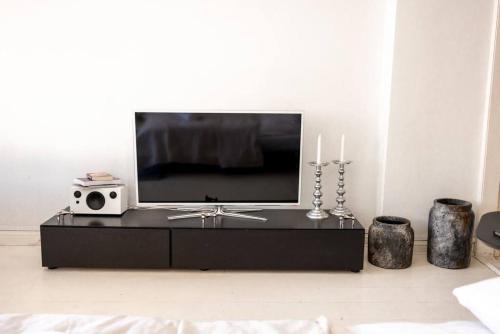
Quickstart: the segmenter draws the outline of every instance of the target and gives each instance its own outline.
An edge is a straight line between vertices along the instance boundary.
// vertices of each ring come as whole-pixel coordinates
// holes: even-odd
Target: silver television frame
[[[166,207],[179,208],[193,206],[199,207],[236,206],[242,207],[255,206],[299,206],[301,201],[303,156],[303,139],[304,118],[303,111],[297,110],[226,110],[214,109],[200,110],[164,109],[145,109],[143,110],[133,110],[132,114],[133,122],[133,134],[134,148],[133,152],[134,156],[134,180],[136,200],[138,207]],[[136,128],[135,118],[136,113],[222,113],[242,113],[265,114],[300,114],[301,118],[300,143],[300,148],[298,188],[298,193],[297,202],[274,202],[270,203],[242,202],[163,202],[141,202],[139,197],[138,182],[137,155]]]

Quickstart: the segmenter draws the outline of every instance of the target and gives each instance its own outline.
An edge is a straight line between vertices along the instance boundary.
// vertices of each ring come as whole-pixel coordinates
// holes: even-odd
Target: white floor
[[[0,312],[108,314],[153,315],[173,319],[205,320],[210,319],[282,319],[286,318],[305,319],[325,315],[329,320],[334,333],[346,333],[345,326],[367,322],[400,321],[437,322],[475,318],[461,306],[451,294],[453,288],[487,278],[494,277],[495,273],[476,260],[466,270],[447,270],[435,267],[426,262],[424,249],[417,247],[412,267],[405,270],[384,270],[365,263],[365,269],[361,273],[339,272],[266,272],[202,271],[67,269],[48,270],[41,267],[39,243],[35,235],[29,233],[3,232],[0,236]]]

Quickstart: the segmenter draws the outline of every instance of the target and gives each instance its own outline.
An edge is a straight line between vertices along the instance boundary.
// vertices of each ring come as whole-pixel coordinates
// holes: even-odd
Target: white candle
[[[316,161],[319,165],[321,162],[321,146],[322,138],[320,133],[317,138],[317,150]]]
[[[344,161],[344,156],[345,140],[345,134],[342,134],[341,141],[341,146],[340,157],[340,161]]]

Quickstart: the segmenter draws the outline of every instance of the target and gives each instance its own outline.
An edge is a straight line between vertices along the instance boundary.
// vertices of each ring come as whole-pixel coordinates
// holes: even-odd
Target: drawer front
[[[46,267],[97,267],[120,268],[170,268],[170,231],[166,229],[114,228],[59,227],[47,227],[41,226],[42,265]]]
[[[172,267],[182,269],[233,269],[302,270],[352,270],[357,271],[363,269],[364,239],[364,234],[362,230],[223,230],[185,229],[183,230],[172,230]]]

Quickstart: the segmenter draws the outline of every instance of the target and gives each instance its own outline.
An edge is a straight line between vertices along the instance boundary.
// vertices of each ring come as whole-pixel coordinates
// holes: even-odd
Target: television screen
[[[299,192],[301,160],[302,115],[298,113],[165,112],[164,112],[136,112],[135,117],[137,192],[139,203],[174,203],[251,204],[255,203],[278,204],[297,204],[299,200]]]

